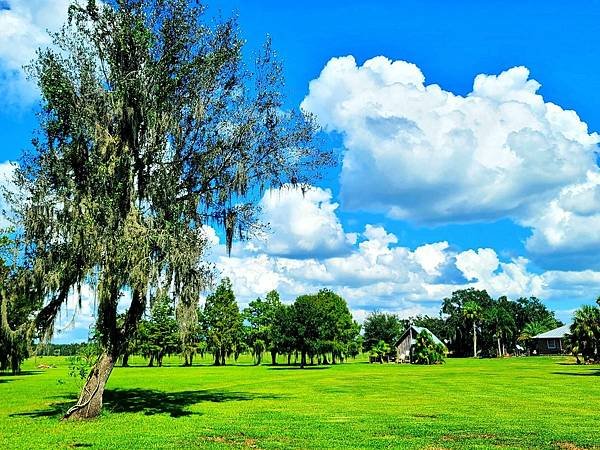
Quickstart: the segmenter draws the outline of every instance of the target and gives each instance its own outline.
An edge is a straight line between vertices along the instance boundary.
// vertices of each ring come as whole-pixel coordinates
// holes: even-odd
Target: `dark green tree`
[[[267,293],[265,300],[259,298],[249,303],[248,307],[244,309],[243,314],[244,319],[248,324],[249,329],[247,334],[249,347],[255,349],[257,348],[255,344],[258,340],[262,341],[262,346],[271,353],[271,364],[276,365],[277,347],[275,340],[275,323],[277,314],[282,305],[278,292],[274,290]]]
[[[327,363],[327,353],[331,353],[333,365],[338,360],[344,358],[349,343],[358,335],[359,327],[353,320],[346,302],[342,297],[330,290],[326,289],[322,289],[316,294],[318,307],[321,310],[318,343],[323,363]]]
[[[301,360],[300,365],[302,369],[307,363],[307,355],[312,358],[316,355],[319,348],[319,342],[321,338],[322,309],[320,307],[319,298],[315,295],[302,295],[297,298],[292,306],[292,317],[293,335],[295,339],[294,348],[300,352]]]
[[[509,339],[513,336],[516,331],[515,321],[509,310],[504,306],[505,302],[503,299],[499,299],[493,306],[485,311],[483,315],[483,322],[485,329],[493,333],[496,339],[497,345],[497,356],[500,357],[506,354],[506,345]]]
[[[223,278],[214,293],[210,294],[207,298],[203,310],[204,332],[207,338],[208,350],[214,355],[214,365],[225,365],[227,357],[234,354],[236,347],[240,341],[240,335],[242,328],[242,319],[229,278]]]
[[[149,366],[153,366],[155,362],[159,367],[162,366],[164,356],[179,353],[180,347],[180,339],[179,326],[175,316],[172,300],[165,294],[161,293],[153,302],[151,309],[149,320],[145,321],[143,325],[140,329],[140,350],[143,355],[149,358]]]
[[[365,319],[363,324],[364,342],[364,347],[367,349],[371,349],[381,341],[384,341],[390,348],[394,348],[396,342],[403,332],[405,328],[399,318],[395,315],[376,311],[369,314]]]
[[[450,333],[449,333],[446,321],[441,317],[433,317],[426,315],[419,315],[415,317],[410,319],[411,323],[416,326],[426,328],[432,333],[440,339],[444,340],[450,338]]]
[[[573,322],[570,328],[570,338],[572,351],[577,360],[578,365],[580,363],[579,354],[583,356],[584,361],[598,361],[600,357],[600,306],[584,305],[576,310],[573,316]]]
[[[491,333],[481,333],[486,331],[478,328],[483,312],[494,306],[494,301],[485,290],[477,290],[473,288],[458,290],[453,292],[451,297],[443,300],[441,312],[446,318],[450,350],[454,352],[455,355],[462,356],[477,354],[477,341],[478,333],[481,334],[481,338],[479,348],[493,348],[493,341]]]
[[[97,288],[97,319],[103,352],[83,388],[78,401],[65,417],[87,418],[99,415],[105,384],[146,309],[146,300],[161,290],[170,290],[176,303],[195,310],[211,269],[203,262],[207,240],[202,228],[207,222],[224,226],[228,249],[236,235],[242,235],[254,225],[257,200],[266,188],[310,183],[315,168],[332,161],[329,154],[316,149],[312,142],[316,127],[303,113],[282,110],[282,71],[268,43],[252,68],[243,66],[242,43],[235,20],[204,23],[203,7],[193,0],[89,0],[71,5],[68,24],[54,38],[53,48],[42,49],[28,70],[40,89],[42,100],[39,129],[32,152],[23,159],[15,181],[25,201],[14,205],[24,234],[27,260],[32,272],[28,285],[39,299],[48,301],[34,321],[35,329],[49,337],[55,320],[71,289],[91,280]],[[122,292],[131,292],[131,302],[121,327],[117,320],[117,306]]]
[[[291,357],[296,348],[296,334],[297,330],[295,322],[295,309],[290,305],[282,304],[275,310],[274,321],[271,331],[272,340],[271,345],[276,354],[287,355],[287,364],[290,365],[291,361]]]

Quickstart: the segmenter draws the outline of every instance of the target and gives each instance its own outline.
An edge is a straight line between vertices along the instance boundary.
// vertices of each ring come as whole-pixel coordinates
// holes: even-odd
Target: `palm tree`
[[[385,341],[381,340],[370,350],[371,355],[376,356],[377,356],[380,362],[380,364],[383,364],[383,357],[388,354],[391,350],[391,347]]]
[[[477,328],[477,323],[481,318],[481,307],[476,303],[472,301],[468,301],[463,304],[462,314],[464,318],[472,323],[473,343],[473,357],[477,357],[477,333],[476,326]]]
[[[497,342],[497,355],[499,357],[505,354],[505,346],[501,345],[502,339],[506,340],[508,337],[512,336],[515,325],[514,319],[507,310],[500,306],[495,306],[487,311],[486,320],[494,332]]]
[[[518,337],[518,341],[522,342],[529,351],[533,350],[532,349],[532,341],[533,337],[547,331],[552,328],[548,326],[544,322],[538,321],[534,321],[526,324]]]
[[[581,363],[577,354],[581,353],[585,360],[596,358],[598,354],[598,344],[600,341],[600,307],[585,305],[575,311],[573,318],[573,323],[570,328],[572,349],[578,363]]]

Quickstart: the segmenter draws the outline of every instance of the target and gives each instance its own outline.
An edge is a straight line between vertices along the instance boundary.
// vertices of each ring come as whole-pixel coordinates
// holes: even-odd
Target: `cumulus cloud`
[[[545,283],[543,276],[529,272],[527,268],[529,261],[522,257],[515,258],[509,262],[500,262],[498,256],[492,248],[481,248],[477,250],[467,250],[456,255],[456,267],[464,274],[465,278],[471,282],[471,286],[481,289],[486,289],[490,295],[497,297],[504,295],[513,298],[524,296],[543,296]]]
[[[596,214],[600,206],[596,192],[598,172],[595,153],[599,139],[575,113],[545,100],[538,92],[540,84],[529,77],[526,67],[515,67],[496,75],[479,75],[475,78],[472,91],[466,96],[457,95],[435,84],[427,85],[420,69],[413,64],[376,57],[359,66],[352,56],[330,59],[317,79],[313,80],[301,107],[316,114],[324,129],[342,133],[346,150],[340,179],[342,204],[345,208],[382,212],[393,218],[432,224],[495,220],[507,217],[521,225],[533,227],[534,235],[527,245],[532,252],[542,254],[544,248],[554,253],[571,250],[574,245],[600,245]]]
[[[27,80],[22,67],[31,62],[35,55],[37,48],[49,45],[51,40],[47,31],[56,31],[66,20],[68,7],[71,0],[6,0],[0,10],[0,93],[5,100],[17,104],[26,104],[35,100],[38,95],[36,88]]]
[[[560,192],[555,199],[551,200],[548,204],[540,206],[536,212],[522,222],[531,227],[533,232],[526,242],[526,247],[529,252],[545,261],[546,265],[572,269],[599,268],[597,255],[600,250],[600,173],[589,171],[585,181],[565,187]]]
[[[485,289],[493,296],[507,295],[512,298],[534,295],[543,297],[547,294],[560,296],[565,294],[555,291],[561,271],[544,274],[532,273],[528,268],[528,262],[524,257],[502,262],[493,249],[486,248],[456,253],[446,241],[426,244],[413,249],[399,245],[397,237],[380,226],[367,225],[357,238],[358,242],[348,254],[332,257],[292,258],[264,253],[255,254],[252,247],[237,247],[232,257],[225,256],[222,243],[214,261],[222,276],[230,276],[240,304],[244,305],[258,296],[263,296],[272,289],[277,289],[285,300],[291,301],[300,294],[314,292],[323,287],[332,288],[347,300],[352,311],[359,318],[376,309],[398,314],[405,317],[421,314],[437,314],[441,300],[455,290],[470,287]],[[460,281],[449,283],[444,275],[453,270],[461,274]],[[592,285],[597,281],[589,274],[583,277]]]
[[[338,207],[337,203],[332,203],[332,194],[330,190],[313,187],[305,191],[287,186],[283,188],[268,190],[264,195],[260,203],[262,221],[269,225],[269,231],[263,235],[261,239],[256,241],[258,250],[274,255],[293,257],[311,257],[330,256],[347,252],[356,239],[355,235],[351,233],[345,233],[335,211]]]

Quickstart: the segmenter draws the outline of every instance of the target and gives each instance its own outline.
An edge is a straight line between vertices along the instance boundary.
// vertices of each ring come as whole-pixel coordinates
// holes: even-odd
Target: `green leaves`
[[[447,353],[447,349],[443,344],[435,342],[430,333],[423,329],[416,337],[415,342],[413,345],[413,362],[417,364],[423,364],[427,365],[436,364],[444,363],[444,358]]]
[[[208,296],[205,303],[203,311],[203,326],[207,339],[208,350],[215,356],[215,365],[224,365],[226,358],[230,355],[235,353],[237,347],[241,346],[242,318],[235,297],[230,280],[228,278],[224,278],[213,293]]]
[[[235,19],[203,24],[202,7],[186,0],[125,0],[111,3],[89,2],[69,8],[69,22],[53,38],[53,48],[40,50],[29,71],[41,90],[43,107],[34,151],[19,170],[19,188],[30,201],[17,205],[24,232],[26,263],[33,268],[39,299],[50,299],[35,324],[43,331],[51,331],[54,319],[72,288],[86,282],[97,287],[99,328],[103,346],[115,355],[120,354],[145,309],[145,299],[169,290],[184,328],[188,330],[201,294],[214,274],[204,255],[207,243],[201,227],[207,223],[223,226],[229,251],[234,240],[245,237],[255,228],[257,205],[262,190],[289,182],[308,184],[320,167],[328,163],[327,154],[314,146],[315,123],[301,112],[283,112],[281,67],[268,42],[253,68],[243,66],[243,42]],[[123,292],[132,292],[132,304],[121,327],[117,325],[116,307]]]

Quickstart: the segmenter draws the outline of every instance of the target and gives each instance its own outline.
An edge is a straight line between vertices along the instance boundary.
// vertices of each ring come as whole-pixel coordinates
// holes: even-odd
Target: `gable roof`
[[[571,325],[567,324],[549,331],[533,336],[533,339],[559,339],[563,338],[570,333],[570,326]]]
[[[397,341],[396,344],[397,347],[398,343],[405,339],[407,334],[409,333],[411,329],[415,331],[416,333],[417,334],[422,333],[420,332],[425,331],[431,335],[433,340],[436,344],[440,344],[445,345],[441,340],[434,335],[431,331],[424,327],[420,327],[412,325],[410,325],[408,329],[405,330],[405,331]]]

